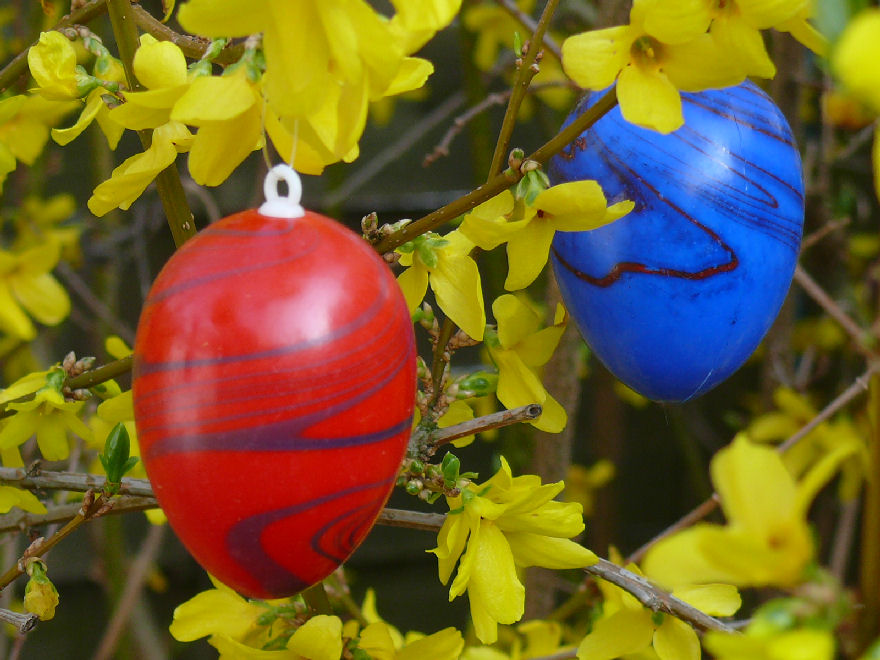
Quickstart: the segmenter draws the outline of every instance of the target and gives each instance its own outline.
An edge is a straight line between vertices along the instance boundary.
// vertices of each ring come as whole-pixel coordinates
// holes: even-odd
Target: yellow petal
[[[71,306],[70,300],[64,287],[51,275],[47,273],[37,275],[29,275],[11,278],[10,285],[14,294],[23,307],[36,319],[45,325],[57,325],[69,315]]]
[[[403,271],[398,275],[397,280],[408,306],[411,315],[421,303],[427,290],[429,276],[426,268],[420,264],[416,264]]]
[[[639,9],[643,9],[643,26],[646,32],[666,44],[676,44],[685,42],[705,32],[712,18],[712,3],[705,0],[678,0],[674,2],[665,2],[661,0],[648,0],[648,2],[637,2]]]
[[[680,90],[691,92],[715,88],[721,88],[738,84],[744,80],[745,76],[735,57],[730,57],[708,33],[685,43],[669,47],[664,53],[662,64],[663,71],[674,86]]]
[[[8,284],[0,279],[0,327],[5,332],[24,341],[29,341],[36,336],[36,331],[32,322],[12,295]]]
[[[700,660],[701,656],[699,639],[691,626],[668,614],[654,633],[652,646],[661,660]]]
[[[499,375],[496,394],[500,402],[509,409],[536,403],[542,404],[547,397],[547,392],[534,372],[526,366],[514,351],[505,349],[495,349],[489,348],[489,352],[499,371]]]
[[[91,123],[95,118],[100,110],[106,107],[103,101],[101,89],[96,89],[91,92],[87,98],[86,104],[83,110],[80,114],[75,124],[65,129],[59,129],[55,128],[51,129],[51,134],[54,141],[63,147],[81,134]]]
[[[635,609],[624,608],[605,618],[600,619],[595,623],[591,632],[582,641],[577,650],[578,660],[611,660],[627,654],[638,652],[650,646],[653,636],[654,628],[651,618],[651,613],[643,608]]]
[[[621,113],[626,120],[636,125],[666,133],[674,131],[684,123],[679,92],[664,74],[657,72],[648,72],[637,66],[630,65],[621,72],[617,88],[617,92]]]
[[[542,403],[543,411],[541,415],[530,423],[538,429],[550,433],[559,433],[564,429],[567,423],[567,414],[564,408],[558,402],[555,398],[548,393],[545,399]]]
[[[216,633],[223,633],[237,639],[243,638],[256,624],[256,618],[263,612],[262,608],[250,603],[230,589],[211,589],[200,593],[184,603],[176,607],[169,630],[172,636],[179,641],[190,641]]]
[[[293,654],[287,650],[273,650],[269,651],[247,645],[222,633],[216,633],[210,637],[208,641],[219,653],[219,658],[223,660],[301,660],[302,656]]]
[[[716,454],[711,464],[712,479],[721,500],[721,505],[729,521],[743,527],[759,536],[768,536],[772,534],[780,518],[785,519],[794,514],[797,504],[797,490],[795,482],[785,467],[779,454],[772,448],[754,444],[743,438],[739,438]]]
[[[467,549],[475,554],[475,563],[468,587],[468,594],[471,612],[477,637],[485,644],[495,643],[497,637],[497,623],[509,624],[514,623],[522,617],[524,609],[524,588],[518,579],[512,553],[503,533],[492,523],[483,523],[476,547]]]
[[[461,633],[457,629],[449,627],[430,635],[409,643],[397,652],[394,660],[458,660],[465,643]]]
[[[164,126],[154,130],[151,146],[143,153],[130,157],[114,170],[110,179],[97,186],[88,202],[88,206],[92,213],[99,217],[116,208],[128,209],[160,172],[174,162],[178,153],[171,139],[178,135],[172,130],[163,130]]]
[[[311,618],[295,632],[288,642],[287,649],[312,660],[338,660],[342,653],[343,648],[341,620],[335,616],[319,614]]]
[[[466,545],[471,529],[468,523],[468,519],[463,513],[447,514],[438,536],[438,547],[430,551],[438,557],[439,580],[445,585],[451,576],[453,570]]]
[[[769,658],[791,658],[799,660],[832,660],[835,656],[835,641],[831,632],[825,630],[802,628],[781,633],[767,642],[766,650]]]
[[[270,3],[265,0],[225,0],[221,3],[214,0],[190,0],[179,7],[178,20],[187,31],[211,37],[242,37],[263,31],[271,20]]]
[[[533,206],[550,216],[550,223],[556,231],[586,231],[608,224],[629,212],[633,206],[632,202],[622,202],[606,209],[606,198],[600,186],[594,180],[568,182],[553,186],[543,191],[536,197]]]
[[[603,89],[613,83],[620,71],[626,66],[630,59],[630,49],[635,38],[640,35],[629,26],[620,26],[586,32],[569,37],[562,44],[563,67],[567,75],[580,86],[588,89],[597,90]]]
[[[775,77],[776,69],[766,50],[761,32],[747,23],[739,15],[727,14],[723,20],[717,19],[712,23],[711,34],[721,50],[732,55],[733,59],[737,60],[746,75],[753,75],[765,78]]]
[[[59,414],[42,415],[38,421],[36,427],[37,442],[43,458],[50,461],[64,460],[69,456],[70,448],[68,441],[66,429],[63,424]]]
[[[522,567],[539,566],[551,569],[565,569],[586,567],[598,562],[598,557],[588,549],[569,539],[521,532],[504,532],[510,545],[516,564]]]
[[[827,38],[823,35],[804,18],[800,17],[795,17],[775,26],[777,30],[789,32],[793,37],[803,45],[821,57],[827,57],[829,50],[829,43]]]
[[[809,4],[808,0],[737,0],[737,8],[757,29],[765,29],[774,27],[779,23],[786,21],[805,9]]]
[[[192,125],[200,126],[207,122],[227,120],[235,118],[249,110],[256,104],[258,99],[251,85],[243,72],[225,76],[203,76],[196,78],[176,102],[171,113],[171,119]]]
[[[480,274],[475,262],[468,256],[442,256],[437,267],[431,273],[429,281],[439,306],[467,335],[476,340],[482,340],[486,322]]]
[[[380,660],[395,660],[395,649],[393,641],[386,624],[382,622],[376,622],[368,625],[361,631],[358,641],[358,648],[366,652],[371,659]]]
[[[29,49],[27,57],[28,64],[31,74],[39,86],[41,95],[48,99],[61,100],[73,98],[78,98],[76,72],[76,53],[69,39],[55,30],[47,32],[41,32],[38,43]]]
[[[142,42],[142,44],[135,53],[133,64],[135,74],[139,82],[150,90],[174,87],[185,85],[187,81],[187,66],[185,56],[178,46],[169,41]]]
[[[8,513],[12,507],[17,507],[23,510],[40,514],[46,514],[47,510],[44,504],[38,500],[34,494],[28,491],[10,486],[0,486],[0,513]]]
[[[389,86],[384,92],[384,96],[391,96],[400,94],[420,88],[424,85],[427,79],[434,71],[434,66],[430,61],[420,58],[412,57],[408,57],[403,60],[396,76]]]
[[[555,231],[550,223],[542,219],[536,218],[520,231],[511,237],[507,244],[508,268],[508,274],[504,285],[506,290],[511,291],[523,289],[532,283],[542,271],[548,260],[550,247]]]
[[[227,121],[204,124],[199,129],[192,144],[188,158],[189,171],[196,183],[206,186],[217,186],[224,182],[241,163],[256,149],[260,147],[262,136],[262,121],[261,114],[257,108],[255,112],[249,111]]]
[[[523,339],[516,348],[518,353],[526,365],[534,368],[542,366],[547,363],[552,356],[565,329],[565,324],[547,327]]]
[[[738,611],[742,603],[739,592],[735,586],[724,584],[704,584],[702,585],[688,585],[677,587],[672,591],[673,595],[707,614],[714,616],[731,616]]]
[[[451,402],[446,412],[438,419],[437,423],[439,428],[444,428],[470,420],[474,418],[474,411],[468,403],[463,400],[456,400]],[[474,441],[476,435],[469,435],[453,441],[454,446],[459,448],[467,446]]]
[[[540,320],[535,311],[516,296],[511,294],[504,294],[495,299],[492,305],[492,311],[497,323],[498,337],[504,348],[513,349],[527,337],[537,331],[540,326]]]

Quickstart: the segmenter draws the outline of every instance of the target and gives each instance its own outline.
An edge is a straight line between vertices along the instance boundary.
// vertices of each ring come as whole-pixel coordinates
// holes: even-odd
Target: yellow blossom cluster
[[[563,65],[566,72],[576,83],[589,90],[601,90],[616,82],[618,99],[622,115],[630,122],[665,133],[677,130],[683,123],[679,91],[692,92],[738,84],[748,76],[773,77],[776,69],[768,55],[760,31],[770,28],[788,32],[811,49],[821,53],[826,50],[825,39],[807,22],[813,6],[809,0],[784,0],[777,2],[763,2],[759,0],[634,0],[628,25],[590,31],[569,37],[563,44]]]

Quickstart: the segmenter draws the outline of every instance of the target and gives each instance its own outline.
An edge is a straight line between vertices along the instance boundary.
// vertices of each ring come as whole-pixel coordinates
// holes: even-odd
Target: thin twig
[[[537,403],[524,406],[487,415],[444,428],[439,428],[431,434],[430,441],[436,446],[441,446],[457,439],[471,435],[475,433],[503,427],[517,423],[529,421],[538,418],[542,413],[542,406]]]
[[[870,332],[864,329],[850,316],[841,307],[799,264],[795,269],[794,279],[815,302],[820,305],[827,314],[833,318],[852,339],[857,350],[870,359],[875,359],[879,356],[868,347],[875,339]]]
[[[10,624],[16,627],[19,633],[26,633],[33,629],[37,624],[39,620],[37,615],[29,613],[22,613],[0,608],[0,621]]]
[[[104,322],[125,341],[131,345],[134,341],[134,333],[127,323],[121,320],[113,311],[99,296],[94,293],[86,281],[65,261],[60,261],[56,267],[57,271],[61,276],[68,288],[77,294],[82,301],[96,317]]]
[[[87,491],[86,496],[76,513],[64,526],[47,539],[38,539],[27,549],[21,559],[6,570],[0,577],[0,590],[6,587],[14,580],[26,571],[25,559],[33,557],[41,557],[73,532],[85,522],[103,515],[112,508],[112,503],[103,492],[95,496],[93,491]]]
[[[516,20],[522,24],[530,32],[535,33],[539,24],[527,14],[521,10],[514,0],[496,0],[496,2]],[[562,60],[562,55],[560,47],[550,35],[545,34],[543,37],[543,44],[556,58],[560,63]]]
[[[104,475],[58,471],[39,471],[35,473],[19,468],[0,467],[0,483],[11,485],[31,490],[63,490],[77,492],[85,492],[91,489],[98,489],[103,487],[108,478]],[[154,497],[152,486],[148,480],[122,477],[119,494],[143,497]]]
[[[843,217],[838,219],[833,219],[827,222],[823,226],[803,237],[800,248],[801,252],[807,250],[830,234],[851,224],[851,217]]]
[[[93,656],[94,660],[105,660],[112,658],[120,638],[126,626],[143,588],[148,572],[153,565],[160,549],[166,526],[154,525],[149,530],[136,559],[127,567],[125,587],[117,603],[111,619],[106,628],[97,650]]]
[[[412,239],[445,223],[467,212],[518,182],[524,175],[524,171],[508,169],[468,194],[450,203],[390,234],[374,245],[374,249],[381,254],[388,252]],[[590,127],[617,104],[616,88],[612,88],[592,106],[554,137],[526,158],[541,164],[566,147],[584,131]]]
[[[880,365],[873,364],[844,391],[828,404],[804,426],[777,447],[778,453],[784,453],[811,432],[820,424],[828,419],[858,396],[867,390],[871,375],[880,370]],[[698,522],[717,509],[720,503],[717,492],[712,495],[687,514],[661,532],[637,549],[627,557],[626,563],[632,562],[636,563],[640,562],[649,549],[661,540]]]
[[[518,113],[532,79],[539,72],[538,59],[544,40],[544,36],[558,4],[558,0],[547,0],[539,20],[527,45],[523,54],[517,53],[518,70],[517,75],[502,123],[488,175],[490,180],[502,171],[507,160],[507,154]]]
[[[67,522],[75,517],[82,506],[76,503],[51,507],[46,514],[38,514],[22,511],[0,515],[0,532],[19,531],[40,527],[47,525]],[[113,499],[113,507],[101,515],[115,515],[147,510],[157,508],[156,498],[150,498],[130,496],[123,496]]]
[[[445,518],[445,514],[418,512],[414,511],[385,508],[380,514],[377,520],[378,524],[394,527],[403,527],[425,531],[436,532],[441,528]]]
[[[702,630],[716,630],[728,632],[733,632],[732,628],[666,592],[656,587],[643,577],[604,559],[600,559],[599,562],[583,569],[587,573],[597,576],[623,589],[634,596],[642,605],[656,612],[665,612],[685,621]]]
[[[172,42],[180,48],[184,55],[192,59],[200,59],[211,45],[210,40],[195,36],[180,34],[155,18],[138,4],[132,4],[132,11],[137,26],[159,40]],[[245,49],[243,43],[229,43],[212,61],[222,65],[232,64],[240,59]]]
[[[337,188],[329,193],[321,203],[327,208],[331,208],[346,200],[355,192],[360,189],[382,171],[390,164],[396,161],[432,129],[443,122],[457,110],[464,103],[464,93],[458,92],[451,95],[436,108],[410,128],[402,133],[399,137],[355,171]]]

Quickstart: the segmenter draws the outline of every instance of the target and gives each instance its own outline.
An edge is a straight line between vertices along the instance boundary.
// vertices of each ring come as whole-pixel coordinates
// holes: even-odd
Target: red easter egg
[[[207,571],[248,597],[271,598],[292,595],[326,577],[348,557],[367,534],[391,492],[409,438],[415,391],[415,345],[411,320],[402,294],[387,265],[356,233],[313,211],[293,219],[270,217],[251,210],[227,217],[207,227],[178,250],[160,272],[146,301],[138,327],[135,349],[133,393],[136,423],[143,460],[158,501],[183,544]]]

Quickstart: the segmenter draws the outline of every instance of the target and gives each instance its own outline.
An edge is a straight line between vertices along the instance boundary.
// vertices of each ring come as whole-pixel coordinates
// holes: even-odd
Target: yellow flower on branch
[[[679,91],[694,91],[737,84],[746,77],[742,69],[706,30],[710,16],[707,3],[702,0],[691,0],[675,3],[665,3],[654,0],[634,0],[628,25],[591,31],[569,37],[562,45],[564,70],[575,82],[590,90],[602,90],[617,81],[617,95],[622,115],[627,121],[665,133],[677,130],[683,123]]]
[[[482,249],[490,250],[506,242],[509,268],[505,284],[507,290],[513,291],[525,288],[537,278],[547,262],[552,241],[556,231],[587,231],[603,226],[629,213],[633,207],[632,201],[624,201],[608,206],[604,193],[596,181],[589,180],[569,182],[550,187],[538,193],[530,203],[523,199],[516,199],[508,189],[474,209],[463,221],[460,231]]]
[[[580,568],[599,561],[592,552],[570,539],[584,531],[582,509],[577,504],[557,502],[553,498],[565,488],[562,482],[542,485],[539,477],[532,475],[513,477],[507,461],[502,457],[499,472],[482,484],[469,484],[458,497],[447,498],[450,511],[438,535],[438,547],[431,551],[438,557],[439,578],[444,584],[448,582],[458,562],[458,570],[449,592],[450,601],[467,591],[476,635],[483,643],[492,644],[497,638],[497,623],[510,624],[520,620],[524,610],[524,588],[517,575],[517,567],[540,566],[553,569]]]
[[[542,321],[538,314],[520,298],[511,294],[505,294],[496,299],[492,306],[498,329],[486,333],[485,344],[491,358],[498,369],[497,397],[502,404],[509,409],[536,403],[543,407],[542,415],[530,423],[538,429],[549,432],[560,432],[565,426],[567,419],[566,411],[544,388],[539,375],[539,368],[549,361],[565,329],[567,316],[563,306],[557,305],[553,325],[542,328]]]
[[[0,402],[6,402],[8,409],[16,411],[0,430],[0,447],[5,465],[22,460],[17,454],[18,447],[35,435],[42,457],[47,461],[65,460],[69,454],[68,432],[72,432],[85,440],[91,439],[91,433],[78,415],[83,405],[83,401],[67,402],[61,391],[65,376],[64,371],[57,367],[44,372],[27,376],[0,393]],[[11,400],[31,393],[35,394],[32,400],[17,402]]]
[[[648,552],[643,563],[645,572],[662,584],[719,582],[741,586],[769,586],[790,587],[800,582],[815,552],[806,514],[814,496],[839,468],[846,454],[835,454],[816,463],[799,482],[794,479],[776,450],[752,443],[743,437],[738,437],[727,447],[718,452],[711,462],[712,478],[728,521],[726,525],[702,523],[660,541]]]
[[[421,86],[433,69],[429,62],[408,56],[454,17],[461,0],[420,0],[417,4],[401,3],[397,13],[389,20],[375,12],[365,0],[333,0],[297,2],[278,0],[192,0],[180,7],[179,20],[188,31],[213,37],[238,37],[262,33],[266,65],[263,93],[278,123],[269,133],[281,137],[279,151],[287,158],[286,145],[295,134],[299,143],[297,155],[302,151],[309,155],[304,164],[294,163],[299,170],[317,174],[324,165],[340,160],[352,161],[358,154],[357,145],[365,125],[369,102],[391,94],[398,94]]]
[[[70,312],[70,300],[65,290],[51,274],[60,259],[60,245],[55,241],[49,240],[17,252],[0,251],[0,330],[27,342],[36,337],[36,330],[29,316],[46,325],[56,325],[66,318]]]
[[[18,488],[10,486],[0,486],[0,513],[8,513],[12,507],[17,507],[25,511],[41,514],[48,513],[45,505],[31,492]]]
[[[473,339],[482,340],[485,327],[485,313],[480,273],[474,260],[469,255],[474,246],[462,233],[457,230],[441,237],[431,231],[396,249],[400,256],[400,265],[407,267],[397,278],[411,313],[420,305],[430,284],[438,305],[452,321]]]
[[[181,97],[174,103],[170,119],[199,128],[189,150],[188,167],[193,179],[201,185],[216,186],[226,180],[232,172],[248,155],[262,145],[263,107],[258,85],[248,79],[246,67],[242,66],[222,76],[203,76],[196,78]]]
[[[16,95],[0,100],[0,190],[7,175],[16,169],[16,161],[20,161],[27,165],[33,165],[48,140],[50,127],[55,125],[64,115],[76,108],[76,103],[71,101],[59,101],[49,100],[37,95],[32,96]]]
[[[28,64],[31,73],[38,85],[38,93],[48,100],[70,100],[79,99],[98,83],[76,62],[76,53],[69,39],[58,31],[41,32],[38,43],[28,50]]]

